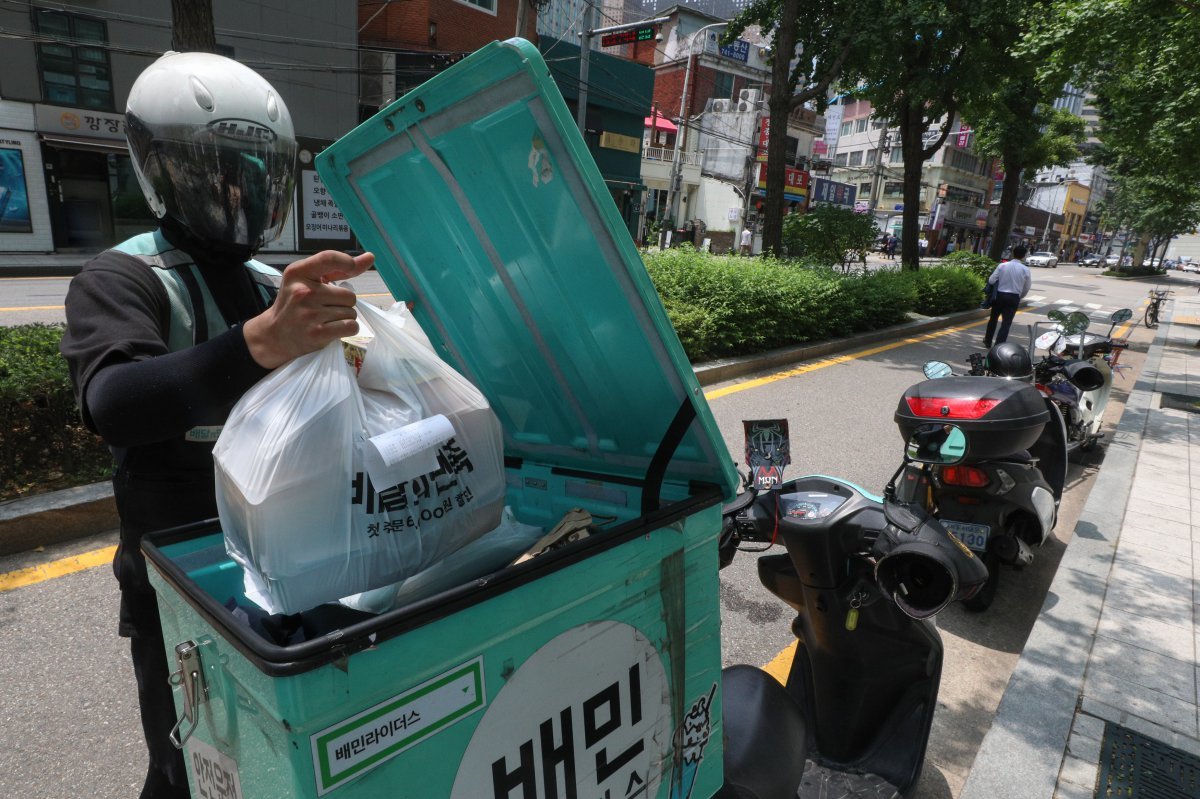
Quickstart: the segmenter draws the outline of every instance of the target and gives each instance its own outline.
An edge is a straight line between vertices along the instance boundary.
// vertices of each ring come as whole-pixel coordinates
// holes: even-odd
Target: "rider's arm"
[[[124,447],[174,437],[200,423],[210,423],[215,409],[226,409],[250,386],[268,372],[251,358],[240,326],[187,350],[171,354],[166,343],[169,326],[169,302],[161,281],[147,267],[131,257],[109,251],[93,261],[71,282],[66,301],[68,325],[61,347],[70,368],[84,422],[113,446]]]

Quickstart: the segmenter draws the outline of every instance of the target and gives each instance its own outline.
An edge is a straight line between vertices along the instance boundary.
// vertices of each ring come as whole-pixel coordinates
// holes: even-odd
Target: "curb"
[[[0,506],[0,556],[28,551],[38,547],[57,544],[119,528],[119,520],[110,483],[106,482],[60,490],[13,501]]]
[[[1001,699],[999,708],[976,756],[959,799],[990,799],[997,796],[1019,796],[1034,799],[1051,799],[1055,793],[1100,616],[1154,392],[1166,334],[1165,324],[1156,336],[1119,423],[1107,447],[1104,461],[1053,579],[1044,602]]]
[[[0,557],[120,528],[110,482],[103,482],[15,500],[0,506]],[[944,328],[986,317],[989,311],[973,310],[967,312],[936,317],[924,317],[914,321],[845,338],[774,350],[759,354],[698,364],[693,367],[699,383],[704,386],[760,371],[862,347],[882,341],[902,338],[934,329]]]
[[[713,361],[694,365],[694,370],[700,385],[705,386],[744,376],[752,373],[863,347],[883,341],[897,339],[932,330],[955,326],[962,323],[987,318],[991,311],[976,309],[970,311],[938,317],[924,317],[907,323],[871,331],[840,339],[835,339],[804,345],[782,348],[752,355]]]

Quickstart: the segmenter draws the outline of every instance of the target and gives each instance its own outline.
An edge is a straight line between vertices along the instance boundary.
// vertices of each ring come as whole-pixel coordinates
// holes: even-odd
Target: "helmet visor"
[[[146,157],[140,166],[148,183],[162,200],[168,214],[184,224],[193,234],[216,243],[255,249],[278,237],[292,200],[296,147],[294,137],[280,136],[268,128],[249,121],[227,119],[214,121],[203,127],[179,126],[153,131],[131,114],[129,120],[130,137],[146,136]]]

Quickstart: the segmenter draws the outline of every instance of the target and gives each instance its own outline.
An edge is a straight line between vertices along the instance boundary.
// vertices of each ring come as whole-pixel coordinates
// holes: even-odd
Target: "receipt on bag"
[[[433,416],[372,437],[367,441],[368,445],[365,449],[365,466],[372,483],[379,488],[390,487],[404,480],[436,471],[438,467],[437,452],[440,446],[455,435],[453,425],[445,415],[438,414]]]

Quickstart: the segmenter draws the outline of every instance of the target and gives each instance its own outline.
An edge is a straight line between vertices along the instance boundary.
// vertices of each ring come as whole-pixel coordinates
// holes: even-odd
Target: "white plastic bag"
[[[341,599],[341,604],[354,609],[374,613],[382,613],[417,601],[494,572],[506,566],[540,539],[544,532],[541,528],[519,522],[506,506],[499,526],[427,569],[398,583]]]
[[[359,301],[359,323],[370,339],[357,377],[339,341],[281,367],[248,391],[232,410],[214,450],[218,509],[229,555],[245,569],[247,598],[271,613],[294,613],[347,596],[391,584],[424,570],[497,526],[504,506],[503,444],[499,422],[480,391],[438,358],[402,303],[385,312]]]

